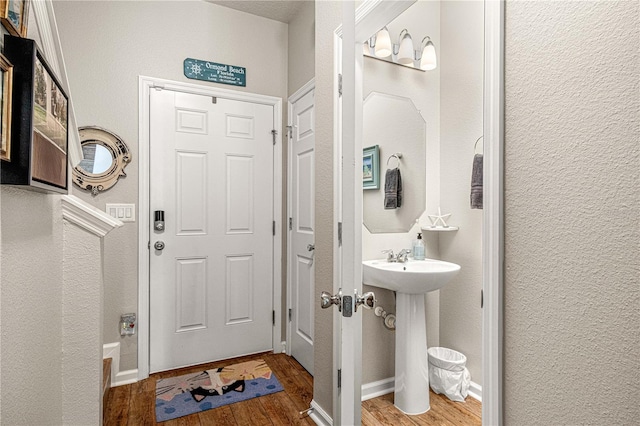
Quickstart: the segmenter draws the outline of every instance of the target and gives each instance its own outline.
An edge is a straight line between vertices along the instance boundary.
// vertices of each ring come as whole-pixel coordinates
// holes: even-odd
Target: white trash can
[[[451,349],[440,347],[430,347],[428,351],[429,381],[431,389],[438,394],[445,394],[450,400],[463,402],[467,396],[470,383],[470,374],[466,366],[466,356],[461,353]]]

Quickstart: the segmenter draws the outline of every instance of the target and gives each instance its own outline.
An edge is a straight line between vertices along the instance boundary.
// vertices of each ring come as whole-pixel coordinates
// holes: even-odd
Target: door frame
[[[273,106],[273,121],[276,132],[276,143],[274,147],[274,182],[273,216],[275,223],[275,235],[273,239],[273,309],[275,313],[272,340],[274,354],[282,351],[281,335],[282,313],[282,270],[281,266],[282,256],[282,148],[282,99],[276,97],[169,80],[153,77],[139,76],[139,147],[138,151],[139,177],[138,212],[138,370],[137,379],[141,380],[149,377],[149,362],[150,330],[149,324],[150,304],[150,252],[148,246],[150,239],[150,218],[149,193],[150,174],[149,159],[150,137],[150,91],[154,89],[169,90],[178,92],[217,97]]]
[[[504,319],[503,293],[504,257],[504,32],[504,0],[485,0],[484,23],[484,72],[483,129],[485,146],[483,230],[482,237],[483,267],[482,275],[484,308],[482,314],[482,369],[483,385],[482,424],[487,425],[503,425],[503,365]],[[366,0],[357,10],[354,22],[347,30],[356,41],[363,39],[390,21],[414,1],[392,1]],[[359,349],[353,349],[352,345],[340,345],[344,340],[340,330],[336,331],[334,323],[334,366],[343,360],[353,360]],[[355,60],[356,69],[343,72],[343,92],[345,96],[360,93],[353,87],[344,87],[350,85],[362,86],[362,69]],[[341,63],[340,47],[343,26],[335,31],[334,63]],[[339,389],[334,384],[334,419],[341,421]],[[355,110],[346,115],[356,126],[361,118],[362,103],[356,102]],[[358,232],[343,234],[343,243],[353,248],[356,256],[361,247],[357,241],[345,242],[345,238],[357,238]],[[350,129],[349,135],[353,136],[353,146],[348,147],[357,150],[362,148],[361,135],[357,129]],[[358,201],[345,197],[339,209],[353,210],[358,205]],[[336,138],[333,145],[336,151],[343,150],[341,138]],[[349,388],[349,392],[359,396],[358,383],[353,383]],[[340,117],[346,116],[334,110],[337,126],[341,125]],[[340,170],[336,168],[335,184],[340,186]],[[348,366],[356,371],[351,376],[357,380],[359,365]],[[334,105],[339,104],[339,94],[334,90]],[[334,270],[339,267],[339,255],[334,262]],[[335,251],[340,251],[336,241]],[[345,133],[334,129],[337,134]],[[341,353],[345,348],[349,353]],[[356,49],[356,56],[361,51]]]
[[[287,200],[287,218],[293,217],[292,204],[293,195],[292,192],[292,180],[293,142],[292,133],[288,133],[287,136]],[[315,77],[306,83],[288,98],[287,105],[287,124],[290,129],[293,125],[292,116],[293,118],[293,105],[305,95],[315,89]],[[287,267],[286,290],[287,294],[286,299],[286,312],[288,313],[292,306],[292,301],[291,297],[292,289],[292,281],[291,242],[292,230],[287,227],[287,240],[286,261]],[[286,320],[286,354],[291,356],[291,321]]]

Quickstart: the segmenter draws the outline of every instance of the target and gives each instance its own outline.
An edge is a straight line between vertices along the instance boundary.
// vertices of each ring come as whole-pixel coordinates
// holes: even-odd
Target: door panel
[[[254,173],[254,158],[246,156],[226,155],[226,161],[227,175],[226,179],[227,185],[226,198],[227,213],[226,211],[227,225],[227,234],[248,233],[252,233],[254,207],[253,203],[254,197],[253,191]]]
[[[314,90],[310,90],[293,104],[291,152],[292,182],[291,208],[293,225],[291,232],[290,268],[291,286],[291,355],[298,360],[303,367],[313,374],[313,356],[315,293],[313,252],[315,215],[315,127]]]
[[[207,305],[206,307],[207,258],[193,258],[189,259],[176,259],[176,295],[177,299],[176,304],[176,332],[180,332],[205,328],[207,323],[206,318]]]
[[[225,279],[226,290],[225,295],[226,319],[225,324],[229,325],[234,324],[245,323],[254,321],[253,308],[253,289],[254,285],[253,270],[253,255],[226,256],[226,281]]]
[[[208,191],[208,157],[206,152],[186,152],[176,151],[176,191],[177,235],[192,235],[196,234],[207,235],[207,204],[202,202],[206,198]]]
[[[271,132],[273,128],[273,106],[217,98],[215,103],[211,97],[163,90],[153,90],[150,94],[150,210],[165,210],[165,229],[161,231],[151,230],[150,283],[150,371],[154,372],[272,349],[273,257],[273,148]],[[164,241],[165,247],[161,250],[153,249],[156,241]]]

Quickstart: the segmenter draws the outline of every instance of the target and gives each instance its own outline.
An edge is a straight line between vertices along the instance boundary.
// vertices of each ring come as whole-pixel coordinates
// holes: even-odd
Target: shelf
[[[436,232],[447,232],[458,231],[459,228],[454,226],[445,227],[439,226],[434,227],[428,226],[430,227],[421,227],[422,232],[423,231]]]

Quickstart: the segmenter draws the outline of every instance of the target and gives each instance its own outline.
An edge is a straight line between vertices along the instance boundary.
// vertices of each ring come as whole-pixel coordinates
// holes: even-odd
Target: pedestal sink
[[[363,284],[396,291],[396,339],[395,362],[395,388],[394,403],[396,407],[406,414],[413,415],[424,413],[430,409],[425,314],[425,293],[440,289],[452,279],[460,270],[460,266],[456,264],[437,260],[427,259],[423,260],[412,260],[402,263],[395,263],[384,260],[375,260],[363,261]]]

